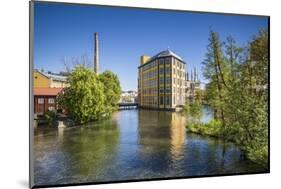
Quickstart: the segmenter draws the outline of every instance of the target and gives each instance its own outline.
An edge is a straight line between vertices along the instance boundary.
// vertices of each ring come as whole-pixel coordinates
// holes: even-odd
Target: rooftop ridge
[[[156,56],[151,57],[151,60],[157,58],[171,56],[173,56],[182,61],[184,60],[178,55],[168,48],[168,49],[162,51],[155,55]]]

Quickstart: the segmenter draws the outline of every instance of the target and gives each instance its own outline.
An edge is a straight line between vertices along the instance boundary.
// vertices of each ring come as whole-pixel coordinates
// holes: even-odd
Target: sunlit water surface
[[[194,134],[187,134],[185,129],[186,123],[186,118],[179,113],[173,112],[146,110],[124,110],[115,113],[110,119],[86,125],[82,127],[74,127],[62,129],[46,128],[39,127],[35,129],[34,144],[34,162],[35,184],[40,185],[65,184],[88,182],[96,182],[143,179],[175,177],[196,176],[256,172],[266,171],[263,168],[247,160],[241,158],[241,153],[238,147],[231,143],[223,144],[223,142],[215,138],[205,137]],[[211,116],[209,110],[204,108],[204,114],[202,121],[206,122]]]

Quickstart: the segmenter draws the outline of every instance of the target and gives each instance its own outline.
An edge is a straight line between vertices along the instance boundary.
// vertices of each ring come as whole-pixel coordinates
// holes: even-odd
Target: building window
[[[160,68],[159,73],[160,74],[164,74],[164,68]]]
[[[168,58],[165,59],[165,64],[170,64],[170,59]]]
[[[165,97],[161,96],[160,99],[160,105],[164,105],[163,104],[164,99],[163,98]]]
[[[171,72],[170,73],[170,68],[168,66],[166,69],[166,74],[170,74]]]
[[[38,104],[44,104],[44,98],[38,98]]]
[[[51,106],[49,107],[48,108],[49,111],[54,111],[56,109],[52,106]]]
[[[54,104],[55,102],[54,98],[48,98],[48,104]]]
[[[168,97],[166,97],[166,105],[170,105],[170,98]]]
[[[160,65],[163,65],[164,64],[164,60],[162,59],[159,60]]]
[[[157,105],[157,97],[154,97],[154,104]]]
[[[164,84],[164,78],[162,77],[160,77],[159,82],[160,84]]]
[[[170,84],[170,80],[171,81],[169,77],[167,77],[166,80],[166,84]]]

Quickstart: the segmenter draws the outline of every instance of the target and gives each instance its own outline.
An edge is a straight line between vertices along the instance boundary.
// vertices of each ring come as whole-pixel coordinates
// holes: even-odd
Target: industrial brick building
[[[184,105],[186,101],[194,95],[195,84],[196,79],[199,77],[195,70],[193,80],[189,80],[188,72],[186,72],[186,64],[182,58],[170,50],[165,50],[152,57],[146,56],[141,56],[141,60],[140,65],[138,68],[138,92],[139,106],[145,108],[165,109],[169,110],[173,110],[179,107]]]

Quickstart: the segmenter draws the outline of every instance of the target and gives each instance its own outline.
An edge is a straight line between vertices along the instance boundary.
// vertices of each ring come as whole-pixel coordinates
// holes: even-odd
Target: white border
[[[0,188],[28,188],[28,133],[29,111],[29,65],[28,61],[29,57],[29,32],[28,21],[29,13],[27,0],[11,0],[1,2],[0,13],[0,21],[1,25],[0,34],[1,57],[0,62],[0,81],[1,85],[0,95],[1,103],[0,114],[1,120],[0,124],[1,128],[0,143],[1,147]],[[238,176],[176,180],[114,184],[87,186],[82,186],[79,188],[94,188],[98,189],[111,188],[127,188],[142,189],[147,187],[176,188],[224,188],[264,188],[275,186],[280,186],[279,182],[281,169],[280,165],[281,155],[279,135],[281,134],[280,113],[280,82],[279,84],[281,66],[280,53],[280,38],[281,34],[280,21],[280,6],[277,0],[226,0],[222,1],[216,0],[128,0],[107,0],[106,2],[102,0],[67,0],[71,2],[141,7],[203,11],[254,14],[267,15],[271,15],[271,174]]]

